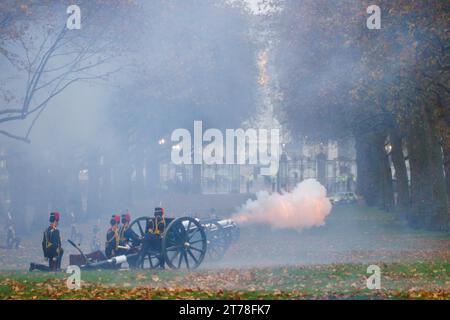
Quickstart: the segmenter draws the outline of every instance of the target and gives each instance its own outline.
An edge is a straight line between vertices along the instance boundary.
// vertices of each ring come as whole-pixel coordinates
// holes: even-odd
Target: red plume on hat
[[[128,212],[124,214],[122,214],[122,221],[125,220],[126,222],[130,222],[131,218],[130,214]]]
[[[57,223],[60,219],[60,213],[56,211],[55,212],[51,212],[50,214],[50,218],[49,221],[53,223],[54,222],[56,221]]]
[[[111,221],[110,222],[112,226],[120,223],[120,215],[112,215]]]

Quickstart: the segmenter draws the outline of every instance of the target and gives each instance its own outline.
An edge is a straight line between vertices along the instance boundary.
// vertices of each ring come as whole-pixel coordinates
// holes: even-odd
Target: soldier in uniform
[[[143,260],[145,257],[145,253],[151,249],[156,252],[161,252],[162,236],[166,226],[164,212],[164,208],[160,207],[156,207],[154,213],[154,218],[147,221],[146,230],[143,242],[142,253],[138,260],[138,264],[142,264]],[[164,270],[165,264],[164,255],[161,253],[158,258],[159,262],[159,267]]]
[[[132,244],[139,244],[141,239],[140,238],[131,228],[129,228],[130,223],[131,219],[131,216],[127,210],[127,213],[123,214],[122,213],[121,219],[122,225],[119,230],[120,242],[120,246],[124,246]]]
[[[59,230],[57,229],[60,218],[59,212],[51,212],[49,220],[50,224],[48,228],[44,231],[42,243],[42,247],[44,256],[48,261],[48,266],[34,263],[30,263],[30,271],[33,271],[35,269],[43,271],[59,271],[61,268],[61,263],[64,251],[61,245],[61,239]]]
[[[149,231],[154,233],[160,235],[164,232],[165,228],[165,213],[164,208],[160,207],[156,207],[154,211],[155,222],[154,225],[150,224],[150,229]]]
[[[140,237],[129,227],[131,219],[131,216],[128,211],[124,214],[122,214],[121,219],[122,224],[119,229],[119,246],[118,255],[130,253],[131,246],[135,246],[141,243]],[[136,263],[137,257],[133,258],[129,258],[128,261],[129,266],[133,268],[136,267]]]
[[[127,213],[121,215],[121,222],[122,224],[119,229],[119,242],[120,246],[124,247],[128,245],[128,239],[126,235],[128,231],[131,218],[131,217],[127,210]]]
[[[118,248],[119,244],[119,230],[120,216],[118,215],[113,215],[110,221],[111,226],[108,230],[106,236],[105,250],[105,254],[108,259],[113,257],[117,255]]]

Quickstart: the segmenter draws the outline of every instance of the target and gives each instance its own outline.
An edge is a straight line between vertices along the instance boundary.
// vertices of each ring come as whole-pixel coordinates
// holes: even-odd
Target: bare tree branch
[[[8,131],[0,130],[0,134],[8,137],[9,138],[10,138],[24,142],[29,143],[31,142],[28,138],[15,135],[7,132]]]

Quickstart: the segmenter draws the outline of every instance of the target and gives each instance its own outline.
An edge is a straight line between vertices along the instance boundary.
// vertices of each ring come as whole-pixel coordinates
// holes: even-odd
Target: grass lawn
[[[0,299],[309,299],[313,298],[330,299],[450,299],[450,262],[424,262],[422,263],[403,263],[381,264],[381,290],[370,290],[366,288],[367,264],[343,264],[298,266],[267,268],[233,269],[219,269],[188,272],[184,271],[91,271],[81,272],[82,288],[78,290],[69,290],[66,286],[67,273],[50,274],[38,272],[10,271],[0,272]]]
[[[440,299],[450,299],[450,237],[448,233],[430,232],[410,229],[393,214],[362,206],[343,206],[334,208],[324,226],[298,232],[291,230],[271,230],[267,228],[242,228],[240,240],[232,245],[222,260],[216,263],[205,261],[199,269],[191,272],[170,270],[158,271],[151,270],[137,271],[124,270],[104,271],[85,271],[81,273],[82,286],[81,290],[69,290],[66,285],[67,273],[26,272],[30,261],[42,262],[40,243],[40,232],[24,238],[24,248],[16,251],[0,251],[0,299],[221,299]],[[381,290],[367,290],[366,281],[369,275],[366,268],[373,263],[381,268]],[[63,265],[68,266],[68,255],[74,251],[67,244]],[[63,238],[69,232],[62,227]]]

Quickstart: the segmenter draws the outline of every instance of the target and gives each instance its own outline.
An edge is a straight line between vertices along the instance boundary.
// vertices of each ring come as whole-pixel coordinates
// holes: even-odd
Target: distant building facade
[[[175,165],[168,159],[160,163],[160,188],[164,190],[187,193],[197,190],[204,194],[253,193],[264,190],[272,192],[291,191],[297,184],[306,179],[314,178],[326,187],[329,194],[347,191],[355,191],[357,174],[354,145],[353,139],[325,143],[309,143],[305,138],[298,142],[284,145],[280,160],[278,173],[274,176],[264,176],[260,174],[260,167],[256,165]],[[199,188],[193,188],[193,184],[199,184]]]

